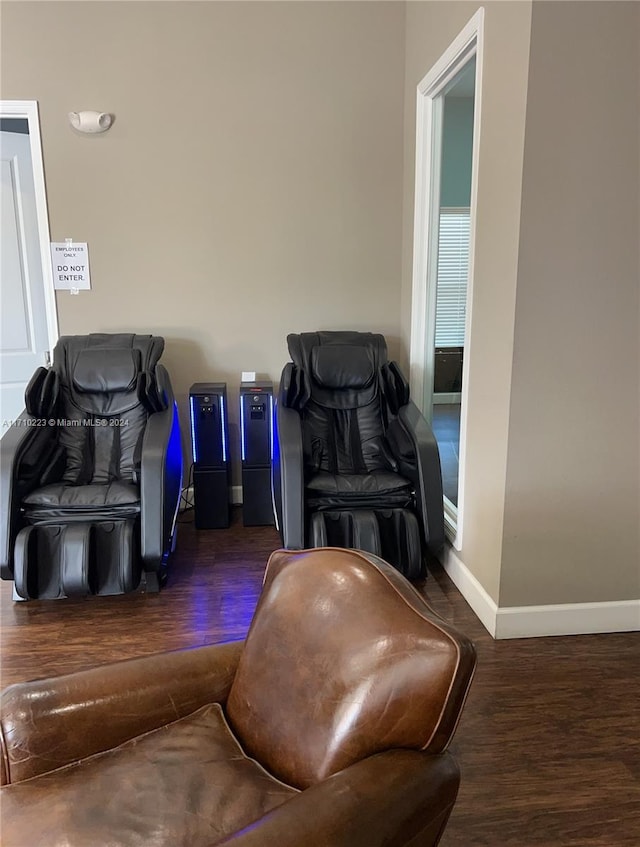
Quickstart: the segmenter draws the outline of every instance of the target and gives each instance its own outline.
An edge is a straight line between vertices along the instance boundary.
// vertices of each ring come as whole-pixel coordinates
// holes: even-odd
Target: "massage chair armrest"
[[[210,703],[225,703],[234,678],[244,642],[233,642],[165,653],[112,663],[88,670],[51,678],[8,686],[0,696],[0,720],[2,751],[2,784],[18,782],[113,748],[126,741],[183,717]]]
[[[19,417],[5,432],[0,440],[0,502],[2,506],[0,518],[0,574],[3,579],[13,579],[13,550],[15,537],[20,527],[20,506],[23,498],[40,485],[43,472],[50,462],[55,441],[55,427],[50,426],[46,420],[34,417],[25,411]]]
[[[244,829],[220,842],[218,847],[298,847],[401,847],[418,843],[423,847],[437,844],[456,799],[459,783],[459,770],[454,758],[448,753],[433,755],[413,750],[391,750],[368,758],[301,792]]]
[[[181,492],[183,463],[178,412],[169,377],[164,367],[158,365],[156,371],[159,389],[166,395],[167,408],[149,415],[143,439],[140,467],[141,523],[141,554],[146,570],[156,571],[160,568],[163,558],[169,551]]]
[[[300,414],[295,410],[287,407],[279,400],[276,404],[276,424],[277,436],[275,445],[273,465],[273,476],[274,498],[283,546],[290,550],[304,549],[305,545],[304,482],[304,463],[302,437],[302,428]]]
[[[388,441],[392,451],[398,462],[401,473],[412,481],[415,488],[417,510],[422,523],[428,550],[436,556],[444,544],[445,535],[444,528],[443,495],[441,469],[438,445],[430,426],[415,404],[410,401],[399,408],[397,418],[389,428]]]

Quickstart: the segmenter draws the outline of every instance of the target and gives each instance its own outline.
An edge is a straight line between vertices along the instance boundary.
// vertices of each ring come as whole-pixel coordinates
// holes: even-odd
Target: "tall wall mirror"
[[[442,129],[437,254],[435,334],[433,371],[427,374],[428,383],[424,393],[432,396],[432,427],[439,446],[442,467],[444,496],[450,511],[458,508],[458,494],[461,414],[469,265],[470,213],[476,61],[474,56],[456,76],[442,94]]]
[[[416,403],[432,426],[439,448],[442,470],[446,534],[455,548],[461,549],[464,496],[466,415],[471,318],[470,307],[473,282],[473,253],[479,148],[480,106],[484,11],[480,9],[418,86],[416,125],[417,131],[410,377],[411,392]]]

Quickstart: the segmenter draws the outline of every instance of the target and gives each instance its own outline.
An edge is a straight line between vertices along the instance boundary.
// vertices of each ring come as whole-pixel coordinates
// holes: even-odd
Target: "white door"
[[[24,389],[38,366],[47,364],[51,346],[55,341],[55,313],[50,270],[45,264],[48,259],[45,251],[48,247],[48,225],[42,221],[43,212],[36,197],[36,178],[40,175],[32,159],[32,122],[25,119],[13,118],[9,121],[3,120],[0,136],[0,340],[0,435],[5,432],[9,423],[24,410]],[[39,188],[41,206],[44,195],[44,180]],[[43,222],[45,226],[47,245],[43,244]],[[19,131],[5,131],[7,124]]]

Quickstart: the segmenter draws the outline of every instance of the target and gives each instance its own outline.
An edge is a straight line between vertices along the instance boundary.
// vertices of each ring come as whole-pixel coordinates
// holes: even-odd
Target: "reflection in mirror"
[[[433,393],[433,430],[439,446],[442,467],[444,496],[454,508],[458,503],[458,489],[463,361],[464,357],[467,290],[469,261],[470,213],[474,113],[475,56],[454,78],[443,93],[440,195],[436,289],[436,316],[433,384],[428,386],[428,393]]]
[[[10,132],[29,135],[29,131],[28,120],[25,118],[0,118],[0,132]]]

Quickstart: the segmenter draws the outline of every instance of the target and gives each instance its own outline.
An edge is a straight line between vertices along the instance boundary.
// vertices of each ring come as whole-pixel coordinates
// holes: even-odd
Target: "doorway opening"
[[[443,476],[445,523],[447,534],[456,549],[461,549],[463,521],[466,419],[469,361],[471,354],[471,310],[479,138],[483,22],[484,10],[480,9],[441,58],[418,86],[417,109],[416,172],[410,376],[411,390],[416,403],[432,426],[439,447]]]

